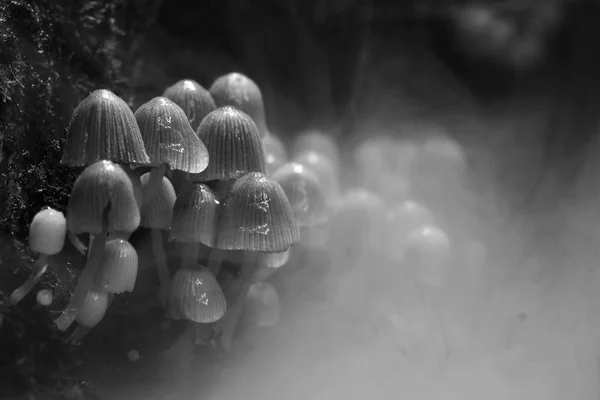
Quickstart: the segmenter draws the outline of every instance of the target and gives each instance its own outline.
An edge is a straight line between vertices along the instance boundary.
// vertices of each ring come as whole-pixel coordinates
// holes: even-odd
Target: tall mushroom
[[[78,280],[77,286],[69,304],[55,323],[60,330],[66,330],[73,322],[87,295],[90,290],[102,285],[102,275],[97,274],[102,259],[108,232],[133,232],[139,225],[140,219],[139,206],[131,176],[119,165],[107,160],[102,160],[88,166],[76,180],[69,201],[67,213],[67,229],[75,234],[87,233],[94,235],[87,263]]]

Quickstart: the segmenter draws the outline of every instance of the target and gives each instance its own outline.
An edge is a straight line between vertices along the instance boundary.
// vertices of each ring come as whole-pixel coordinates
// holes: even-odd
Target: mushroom
[[[163,241],[163,231],[168,231],[171,226],[173,213],[173,209],[176,199],[175,191],[168,178],[163,177],[161,187],[150,202],[145,204],[141,209],[141,217],[140,226],[150,229],[152,249],[160,283],[159,298],[160,303],[164,306],[170,286],[170,276]],[[142,175],[140,179],[142,184],[144,198],[146,195],[145,190],[151,190],[148,184],[151,176],[150,172]]]
[[[29,230],[29,249],[39,254],[36,261],[35,261],[32,272],[26,282],[18,288],[13,291],[10,298],[12,304],[17,304],[29,293],[42,278],[48,267],[48,257],[60,253],[63,249],[67,228],[67,223],[63,213],[52,208],[48,207],[44,207],[41,211],[36,214],[32,220]]]
[[[68,129],[66,142],[61,163],[74,167],[84,167],[101,160],[107,160],[126,165],[150,165],[150,160],[145,150],[141,134],[132,111],[125,102],[109,90],[101,89],[93,92],[77,106],[73,113]]]
[[[339,149],[337,144],[331,135],[329,135],[318,129],[309,129],[299,134],[292,143],[292,158],[305,152],[310,151],[316,151],[323,154],[332,161],[333,165],[340,165],[341,157]]]
[[[214,100],[217,107],[232,106],[242,111],[250,116],[256,124],[261,138],[267,136],[268,132],[266,121],[265,111],[262,94],[260,89],[256,83],[248,77],[240,73],[234,72],[219,77],[214,81],[209,90],[211,95]]]
[[[163,96],[174,102],[184,111],[193,130],[196,131],[204,117],[216,109],[215,103],[210,93],[196,81],[187,79],[181,80],[169,87],[164,91]]]
[[[143,199],[143,203],[150,202],[160,189],[165,171],[167,167],[173,170],[178,170],[188,173],[200,173],[206,169],[209,161],[208,152],[203,142],[196,135],[190,124],[184,111],[175,103],[164,97],[156,97],[138,108],[135,115],[152,167],[151,173]]]
[[[311,169],[318,178],[325,193],[327,203],[331,205],[336,199],[339,193],[339,186],[338,166],[334,165],[332,161],[325,154],[313,150],[309,150],[299,154],[294,157],[294,162],[302,165],[309,169]]]
[[[101,262],[98,269],[96,281],[101,282],[95,286],[106,293],[120,294],[126,292],[131,292],[134,290],[138,269],[138,255],[134,247],[127,241],[123,239],[117,238],[106,242]]]
[[[327,219],[328,209],[324,191],[318,178],[313,171],[298,163],[291,162],[284,165],[273,174],[272,179],[278,182],[284,190],[292,207],[296,223],[302,228],[306,228],[324,224]]]
[[[262,143],[265,161],[265,172],[267,176],[271,176],[276,170],[286,163],[288,159],[287,152],[283,143],[278,137],[271,133],[270,134],[262,138]]]
[[[395,205],[387,212],[386,219],[386,231],[384,247],[385,252],[393,261],[402,261],[404,246],[401,245],[414,230],[426,224],[431,224],[435,222],[435,218],[430,210],[422,204],[412,200],[405,200]]]
[[[235,251],[244,251],[246,255],[246,260],[237,279],[227,292],[231,296],[230,307],[225,316],[217,325],[217,331],[221,331],[221,342],[226,349],[230,348],[233,335],[242,311],[248,288],[260,266],[258,253],[282,253],[300,242],[300,231],[296,224],[290,203],[282,187],[277,182],[266,177],[263,173],[252,172],[237,180],[232,187],[224,204],[220,219],[216,245],[219,249]]]
[[[76,180],[69,201],[67,213],[67,229],[75,234],[87,233],[94,235],[90,248],[87,264],[79,277],[78,282],[69,304],[60,316],[55,322],[59,330],[66,330],[72,323],[83,305],[89,291],[103,284],[102,279],[102,273],[98,274],[103,255],[108,232],[133,232],[140,224],[139,199],[135,192],[132,175],[123,167],[111,161],[102,160],[87,166]]]

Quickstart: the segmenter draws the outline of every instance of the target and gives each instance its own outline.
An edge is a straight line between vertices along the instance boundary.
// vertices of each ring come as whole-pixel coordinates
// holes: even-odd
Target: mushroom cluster
[[[343,185],[340,149],[333,136],[317,129],[300,132],[290,146],[268,129],[261,91],[255,82],[238,72],[218,77],[208,91],[194,80],[181,80],[134,111],[109,89],[95,90],[74,110],[61,163],[82,170],[73,186],[66,214],[45,207],[31,221],[29,246],[38,256],[29,279],[11,295],[15,305],[35,287],[49,267],[55,268],[48,258],[62,251],[66,238],[88,258],[67,307],[54,323],[60,331],[65,331],[76,321],[78,325],[70,337],[75,343],[104,318],[115,295],[135,291],[140,259],[130,237],[139,228],[147,228],[151,239],[152,263],[156,266],[158,302],[169,318],[188,321],[188,332],[172,348],[182,349],[181,341],[194,337],[193,346],[210,344],[230,351],[247,321],[257,330],[275,325],[286,306],[306,290],[315,290],[329,273],[336,275],[336,287],[325,287],[325,295],[349,302],[358,295],[365,299],[377,298],[378,288],[396,283],[383,266],[374,265],[368,260],[383,255],[395,271],[402,271],[405,281],[433,290],[445,284],[455,249],[442,221],[407,186],[411,170],[395,183],[390,179],[410,163],[393,162],[375,154],[414,154],[407,151],[391,151],[391,141],[371,141],[356,151],[356,168],[349,176],[363,178],[362,185]],[[331,254],[329,268],[306,261],[305,254],[324,250]],[[441,162],[428,141],[422,153]],[[39,303],[51,302],[51,293],[38,294]],[[169,254],[168,242],[176,244],[174,254]],[[449,157],[451,162],[461,163],[460,156]],[[419,168],[421,174],[433,161]],[[372,306],[366,299],[361,305]]]

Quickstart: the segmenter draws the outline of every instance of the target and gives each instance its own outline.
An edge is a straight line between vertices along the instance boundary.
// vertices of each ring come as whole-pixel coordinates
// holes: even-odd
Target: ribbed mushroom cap
[[[173,214],[171,227],[170,240],[174,240],[179,242],[196,243],[201,243],[209,247],[215,247],[216,233],[220,204],[214,192],[204,184],[194,184],[183,191],[176,200],[173,209]]]
[[[87,233],[98,234],[105,230],[109,232],[133,232],[140,224],[140,215],[138,202],[135,191],[135,186],[129,173],[125,172],[124,168],[119,165],[107,160],[102,160],[87,166],[75,181],[69,201],[67,215],[67,226],[69,231],[75,234]]]
[[[216,108],[215,102],[209,92],[197,82],[193,80],[180,80],[165,90],[163,96],[169,99],[182,108],[186,115],[193,130],[196,131],[203,118]]]
[[[261,137],[267,136],[267,132],[265,111],[262,93],[257,84],[250,78],[240,73],[233,72],[218,78],[214,81],[209,90],[211,95],[214,100],[217,107],[233,106],[241,110],[250,116],[256,124]]]
[[[274,253],[284,252],[291,246],[299,243],[300,237],[299,229],[294,220],[292,209],[284,191],[277,182],[268,178],[264,174],[255,172],[247,174],[235,182],[224,204],[217,234],[217,248],[228,250],[241,250]]]
[[[272,179],[278,182],[284,190],[291,205],[296,223],[301,227],[309,227],[324,224],[327,219],[328,208],[325,193],[317,176],[312,170],[296,162],[292,162],[284,165],[273,174]]]
[[[155,193],[150,202],[144,205],[141,209],[141,219],[140,226],[148,228],[168,230],[171,226],[174,204],[176,200],[176,195],[173,187],[168,178],[163,177],[162,184],[159,191]],[[143,191],[148,187],[148,183],[151,173],[149,172],[141,175],[141,180]],[[145,192],[142,196],[146,196]]]
[[[109,90],[101,89],[93,92],[77,106],[73,113],[69,126],[61,163],[75,167],[82,167],[101,160],[108,160],[126,165],[150,165],[150,160],[146,152],[139,128],[133,113],[129,107],[124,101]]]
[[[182,268],[176,272],[172,280],[170,293],[167,303],[171,318],[176,319],[184,319],[199,323],[210,323],[215,322],[222,318],[226,311],[227,307],[226,299],[222,290],[216,279],[208,269],[204,268],[197,270]]]
[[[204,143],[208,150],[210,162],[207,168],[202,173],[192,175],[191,179],[195,181],[206,182],[214,180],[224,180],[237,179],[241,176],[250,172],[264,172],[264,158],[262,144],[255,124],[247,114],[231,106],[227,106],[215,110],[205,117],[198,129],[198,136]]]
[[[172,101],[164,97],[156,97],[139,107],[135,115],[152,167],[159,167],[166,164],[171,170],[179,170],[190,173],[198,173],[205,170],[209,161],[208,152],[203,142],[198,138],[190,125],[186,115],[182,109]]]

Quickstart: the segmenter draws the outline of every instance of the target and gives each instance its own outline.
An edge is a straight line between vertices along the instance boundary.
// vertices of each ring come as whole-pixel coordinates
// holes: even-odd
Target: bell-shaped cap
[[[193,80],[185,79],[187,80],[181,80],[169,87],[164,91],[163,96],[169,99],[179,106],[184,111],[193,130],[196,131],[202,120],[208,114],[216,109],[215,103],[209,92],[197,82]]]
[[[194,181],[206,182],[214,180],[225,180],[236,179],[250,172],[264,172],[264,158],[262,144],[255,124],[247,114],[231,106],[226,106],[213,111],[203,120],[198,129],[198,136],[204,143],[208,150],[210,162],[207,168],[201,174],[193,174],[190,178]]]
[[[285,192],[277,182],[268,178],[264,174],[255,172],[247,174],[235,182],[224,204],[217,234],[217,248],[228,250],[238,250],[280,253],[299,243],[300,237],[299,229],[294,220],[293,212]]]
[[[226,299],[220,286],[210,270],[203,268],[199,270],[193,269],[182,268],[175,273],[171,283],[171,288],[167,302],[168,309],[172,319],[184,319],[199,323],[210,323],[215,322],[222,318],[226,311],[227,307]]]
[[[67,214],[67,226],[69,231],[75,234],[87,233],[98,234],[104,231],[113,232],[132,232],[139,226],[140,220],[139,204],[131,174],[127,173],[122,166],[106,160],[101,160],[85,168],[76,180],[69,200]]]
[[[204,144],[196,135],[190,124],[184,111],[175,103],[164,97],[156,97],[138,108],[135,115],[152,167],[168,166],[172,170],[179,170],[190,173],[199,173],[206,169],[209,161],[208,152]]]
[[[105,89],[101,89],[93,92],[77,106],[73,113],[69,126],[61,163],[74,167],[82,167],[101,160],[108,160],[125,165],[150,165],[150,160],[146,152],[140,131],[133,113],[127,104],[120,98],[110,91]]]
[[[106,292],[119,294],[126,292],[132,292],[135,286],[138,270],[138,255],[134,247],[128,241],[118,238],[107,241],[105,245],[101,262],[96,272],[94,279],[95,286]]]

